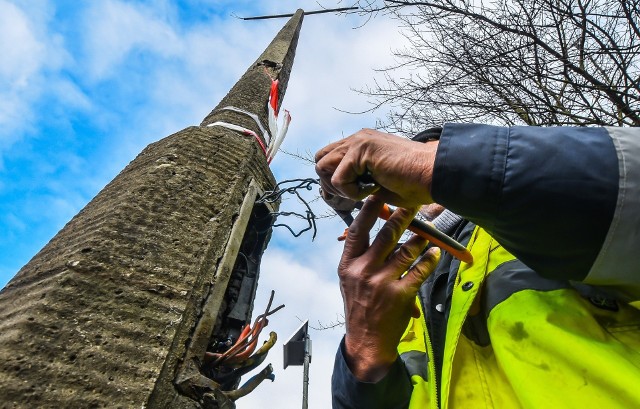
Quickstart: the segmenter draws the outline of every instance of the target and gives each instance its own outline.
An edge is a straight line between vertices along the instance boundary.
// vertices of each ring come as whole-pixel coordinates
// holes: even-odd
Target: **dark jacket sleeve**
[[[332,408],[337,409],[402,409],[408,407],[412,391],[411,381],[402,361],[399,357],[384,378],[376,383],[361,382],[356,379],[347,366],[344,356],[344,338],[336,355],[332,380]]]
[[[530,267],[541,274],[557,278],[581,280],[587,276],[604,242],[615,210],[618,191],[618,159],[613,142],[605,128],[552,127],[503,127],[469,124],[448,124],[443,129],[434,166],[432,194],[435,201],[486,229],[508,250]]]

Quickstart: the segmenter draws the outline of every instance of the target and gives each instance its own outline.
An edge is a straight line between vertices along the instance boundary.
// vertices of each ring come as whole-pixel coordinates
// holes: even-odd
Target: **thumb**
[[[400,280],[407,290],[411,290],[416,293],[424,282],[435,269],[440,259],[441,251],[439,247],[432,247],[425,253],[424,253],[420,259]]]

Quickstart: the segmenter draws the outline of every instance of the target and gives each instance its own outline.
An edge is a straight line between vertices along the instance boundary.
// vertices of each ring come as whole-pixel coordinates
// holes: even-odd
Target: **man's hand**
[[[320,177],[321,186],[324,191],[331,194],[358,200],[374,193],[386,202],[400,207],[409,208],[433,202],[430,193],[433,168],[438,142],[434,141],[421,143],[370,129],[364,129],[347,138],[331,144],[316,153],[316,171]],[[361,189],[358,180],[368,173],[375,182],[377,188]]]
[[[410,318],[419,316],[416,297],[419,288],[436,266],[439,256],[439,249],[431,249],[415,267],[409,268],[427,244],[426,240],[415,235],[396,250],[396,244],[418,209],[407,210],[398,208],[378,233],[373,243],[369,246],[369,232],[374,225],[384,202],[372,197],[365,204],[354,222],[350,227],[342,257],[338,269],[345,310],[346,331],[345,344],[347,364],[358,380],[370,382],[376,382],[383,378],[397,357],[397,346]]]

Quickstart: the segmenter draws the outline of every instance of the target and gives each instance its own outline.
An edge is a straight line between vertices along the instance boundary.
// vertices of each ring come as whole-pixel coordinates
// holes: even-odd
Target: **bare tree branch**
[[[489,3],[467,0],[442,0],[420,1],[387,0],[383,1],[367,0],[354,3],[360,7],[359,13],[390,13],[400,22],[409,47],[394,52],[398,63],[383,70],[385,80],[360,91],[372,97],[372,107],[391,106],[391,111],[384,126],[389,130],[410,133],[449,121],[480,121],[500,124],[563,125],[601,125],[640,126],[640,0],[499,0]]]

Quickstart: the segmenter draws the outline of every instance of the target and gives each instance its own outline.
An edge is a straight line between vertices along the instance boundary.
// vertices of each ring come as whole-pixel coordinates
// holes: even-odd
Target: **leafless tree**
[[[640,0],[476,0],[386,1],[360,0],[358,4],[365,13],[389,13],[400,21],[409,46],[395,52],[397,65],[383,69],[384,77],[362,92],[371,96],[375,107],[392,106],[385,127],[395,131],[412,132],[449,121],[466,122],[472,121],[508,125],[599,125],[640,126]]]

